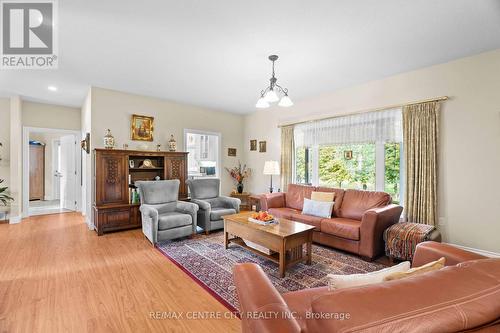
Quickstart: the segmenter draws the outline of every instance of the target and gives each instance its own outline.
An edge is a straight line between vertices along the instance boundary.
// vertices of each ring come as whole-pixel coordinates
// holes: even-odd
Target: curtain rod
[[[319,121],[329,119],[347,116],[373,112],[381,111],[394,108],[407,106],[417,104],[429,102],[449,100],[449,96],[441,96],[437,97],[423,100],[408,102],[407,103],[391,105],[382,107],[365,110],[356,111],[354,112],[330,116],[315,118],[308,120],[301,121],[281,124],[278,125],[278,128],[288,126],[301,124],[315,121]]]

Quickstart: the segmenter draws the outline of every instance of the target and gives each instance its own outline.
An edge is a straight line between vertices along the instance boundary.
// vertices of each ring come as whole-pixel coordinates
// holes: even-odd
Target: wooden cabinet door
[[[107,152],[98,152],[96,155],[95,179],[96,179],[96,205],[117,204],[125,204],[129,202],[128,195],[127,155],[119,153]]]
[[[42,145],[29,145],[29,200],[44,200],[45,168],[44,164],[45,162],[45,147]]]
[[[177,179],[180,181],[179,194],[179,198],[186,198],[188,193],[187,192],[187,187],[186,183],[187,175],[187,161],[185,156],[179,156],[171,157],[167,157],[165,162],[167,179]]]

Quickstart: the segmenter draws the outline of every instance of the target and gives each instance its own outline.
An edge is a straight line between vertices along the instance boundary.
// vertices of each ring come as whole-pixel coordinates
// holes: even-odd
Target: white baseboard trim
[[[22,218],[20,217],[22,216],[9,216],[9,224],[15,224],[20,223]]]
[[[90,216],[85,216],[84,214],[85,218],[85,221],[90,231],[91,230],[95,230],[95,227],[91,221]]]
[[[450,243],[448,243],[446,244],[452,245],[461,249],[476,253],[481,255],[493,258],[500,258],[500,253],[497,253],[489,251],[473,248],[459,245]]]

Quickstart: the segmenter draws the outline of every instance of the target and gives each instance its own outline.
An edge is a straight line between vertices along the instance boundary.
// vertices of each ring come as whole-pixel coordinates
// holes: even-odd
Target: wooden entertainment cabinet
[[[187,177],[187,152],[163,152],[105,149],[94,149],[95,196],[94,205],[94,220],[97,234],[101,235],[106,232],[141,227],[141,215],[139,209],[140,204],[131,204],[130,188],[134,188],[135,181],[142,180],[154,180],[158,176],[161,180],[170,179],[180,179],[179,200],[187,200],[188,192],[186,183]],[[146,168],[144,160],[152,161],[152,166]],[[130,161],[133,161],[133,168]]]

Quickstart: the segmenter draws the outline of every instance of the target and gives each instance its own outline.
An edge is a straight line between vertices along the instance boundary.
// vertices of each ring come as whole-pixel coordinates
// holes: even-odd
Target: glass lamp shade
[[[268,108],[270,106],[268,102],[266,101],[264,97],[260,97],[256,104],[257,109],[258,108]]]
[[[278,96],[274,90],[269,90],[266,94],[264,98],[268,103],[275,102],[279,101],[279,97]]]
[[[279,161],[274,161],[270,160],[272,161],[265,161],[263,173],[265,175],[280,175],[280,166],[278,162]]]
[[[283,96],[278,104],[279,106],[284,107],[289,107],[293,105],[293,103],[291,99],[290,99],[288,95],[284,95],[286,96]]]

